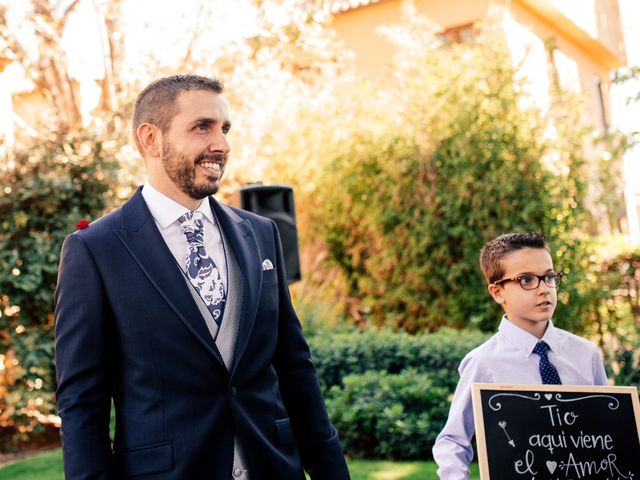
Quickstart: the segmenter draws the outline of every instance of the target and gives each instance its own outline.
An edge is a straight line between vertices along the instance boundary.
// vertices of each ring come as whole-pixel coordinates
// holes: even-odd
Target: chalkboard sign
[[[590,387],[551,385],[519,385],[473,384],[472,395],[481,480],[640,480],[640,409],[637,390],[632,387]]]

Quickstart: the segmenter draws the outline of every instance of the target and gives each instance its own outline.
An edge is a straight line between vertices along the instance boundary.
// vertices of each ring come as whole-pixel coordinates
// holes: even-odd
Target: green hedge
[[[434,440],[446,422],[451,397],[458,380],[457,368],[464,355],[485,340],[488,335],[475,331],[459,331],[443,329],[436,333],[428,335],[413,335],[388,331],[317,332],[309,340],[312,354],[324,392],[329,416],[339,432],[344,449],[353,458],[429,459]]]
[[[349,375],[360,374],[373,370],[395,374],[407,369],[415,369],[420,372],[438,373],[443,370],[450,373],[449,385],[454,387],[457,380],[457,368],[464,355],[488,338],[487,334],[471,330],[458,331],[444,328],[433,334],[421,335],[413,335],[403,332],[381,331],[361,331],[330,333],[318,333],[309,339],[312,354],[318,373],[320,382],[326,390],[335,385],[342,385],[343,379]]]
[[[343,448],[352,456],[359,458],[419,459],[430,457],[434,441],[446,421],[449,408],[450,389],[439,385],[429,373],[422,373],[415,369],[409,369],[397,374],[390,374],[384,371],[369,371],[365,373],[346,376],[343,380],[344,387],[336,385],[329,390],[326,402],[329,415],[339,432]]]

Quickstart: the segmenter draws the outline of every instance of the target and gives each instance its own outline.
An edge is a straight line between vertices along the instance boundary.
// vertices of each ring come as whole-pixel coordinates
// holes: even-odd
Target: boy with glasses
[[[474,431],[471,391],[471,383],[598,385],[607,385],[607,378],[598,348],[590,342],[554,326],[551,319],[556,306],[557,294],[563,275],[554,270],[549,247],[543,236],[537,233],[511,233],[500,236],[486,244],[480,253],[480,265],[488,285],[488,290],[494,300],[502,306],[505,312],[497,333],[486,342],[466,355],[459,367],[460,378],[452,402],[448,419],[433,448],[434,457],[439,467],[438,474],[442,480],[467,480],[469,476],[469,464],[473,457],[472,439]]]

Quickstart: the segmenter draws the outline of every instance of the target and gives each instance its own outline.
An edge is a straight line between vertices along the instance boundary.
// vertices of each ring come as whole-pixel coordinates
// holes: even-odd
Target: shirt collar
[[[557,348],[559,347],[558,342],[557,331],[553,324],[551,320],[549,320],[547,328],[544,335],[540,340],[546,342],[549,346],[551,351],[557,352]]]
[[[539,339],[516,325],[509,320],[506,315],[503,315],[498,331],[513,345],[521,352],[524,357],[530,357],[535,346],[540,341],[545,341],[549,346],[552,351],[556,351],[557,345],[557,339],[556,330],[551,320],[549,320],[547,328],[543,337]]]
[[[190,211],[190,210],[169,197],[165,195],[152,186],[148,179],[144,185],[142,190],[142,194],[154,219],[162,229],[166,229],[170,225],[178,220],[178,218]],[[208,221],[214,224],[214,218],[209,201],[202,201],[195,211],[200,211]]]

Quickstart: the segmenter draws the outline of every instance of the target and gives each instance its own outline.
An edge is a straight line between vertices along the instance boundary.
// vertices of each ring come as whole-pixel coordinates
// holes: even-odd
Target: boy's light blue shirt
[[[433,449],[434,458],[439,466],[438,474],[442,480],[467,480],[469,476],[469,464],[473,458],[472,439],[474,432],[474,425],[471,394],[471,384],[476,382],[510,384],[542,384],[538,368],[539,357],[531,353],[539,339],[509,321],[505,315],[502,320],[497,333],[487,341],[467,354],[459,366],[460,378],[452,402],[447,423],[438,437]],[[607,379],[599,349],[591,342],[554,326],[550,321],[542,339],[551,347],[547,357],[556,368],[564,385],[608,385]]]

